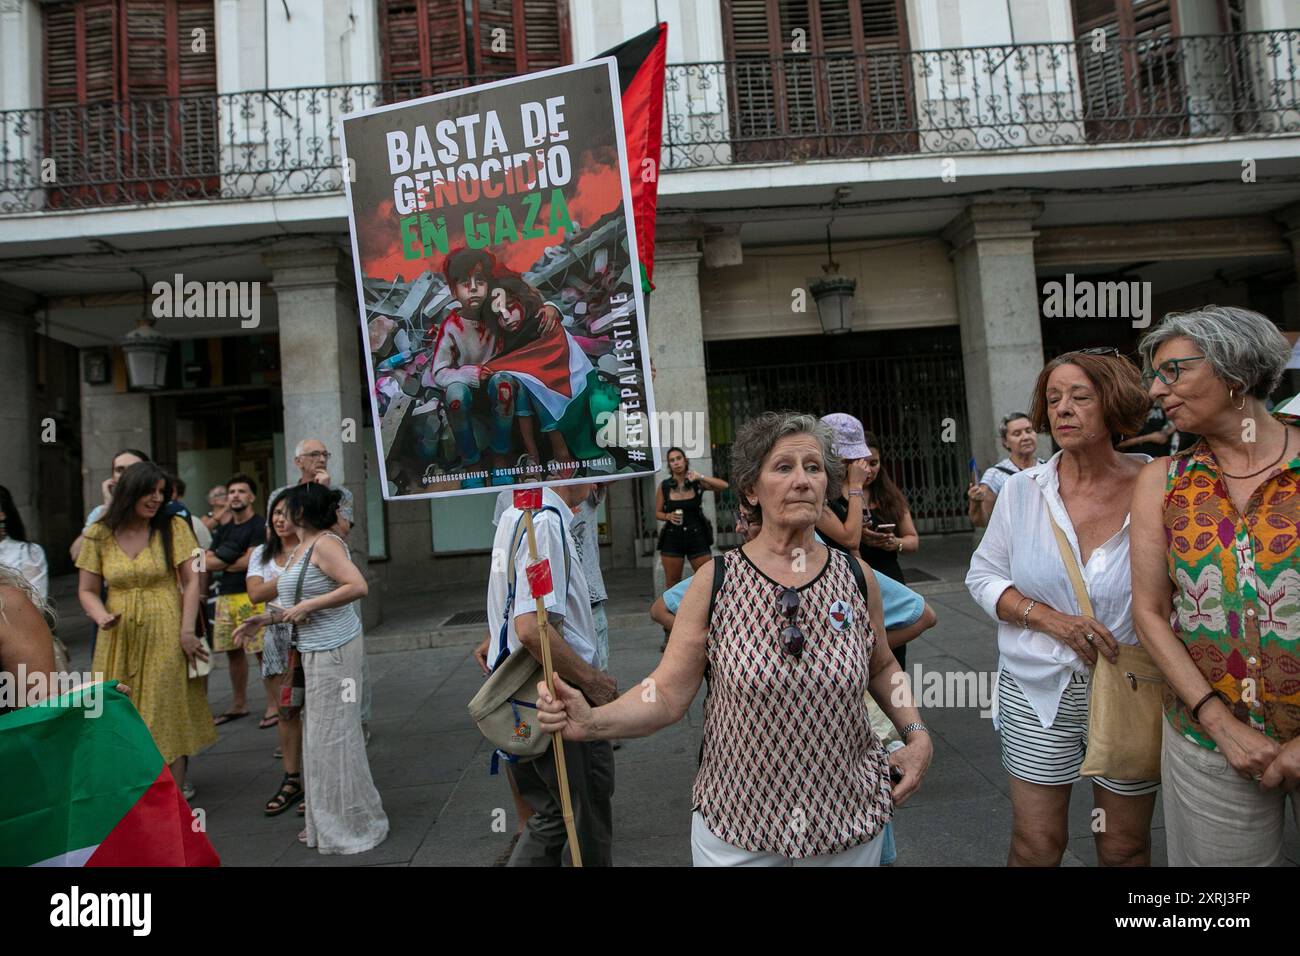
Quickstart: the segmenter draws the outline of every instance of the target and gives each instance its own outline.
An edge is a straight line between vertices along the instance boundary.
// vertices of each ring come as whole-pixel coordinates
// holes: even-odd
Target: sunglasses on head
[[[798,590],[786,586],[778,596],[778,609],[788,623],[779,631],[783,652],[786,656],[792,656],[797,660],[801,660],[806,637],[795,621],[801,599]]]
[[[1073,355],[1109,356],[1120,357],[1121,353],[1119,349],[1115,347],[1096,347],[1076,350],[1066,354]]]

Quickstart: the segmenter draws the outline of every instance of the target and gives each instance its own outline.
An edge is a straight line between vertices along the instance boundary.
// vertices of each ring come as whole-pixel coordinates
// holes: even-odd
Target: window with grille
[[[379,11],[383,79],[394,85],[386,97],[391,101],[463,87],[468,77],[485,78],[512,76],[567,64],[572,61],[567,0],[380,0]]]
[[[732,109],[733,134],[741,161],[898,151],[911,145],[914,124],[908,76],[906,17],[902,0],[724,0],[729,87]]]
[[[1187,95],[1179,62],[1177,9],[1172,0],[1073,0],[1081,79],[1089,139],[1126,139],[1182,135],[1187,123]]]
[[[59,182],[80,183],[77,192],[91,191],[102,202],[175,197],[210,186],[217,160],[216,37],[213,0],[63,0],[43,5],[44,117],[45,155],[55,160]],[[56,206],[72,197],[72,189],[51,190],[50,203]]]

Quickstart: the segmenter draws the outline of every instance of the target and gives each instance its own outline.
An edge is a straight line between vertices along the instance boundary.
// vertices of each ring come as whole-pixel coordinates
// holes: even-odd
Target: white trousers
[[[776,867],[792,866],[811,867],[866,867],[879,866],[883,848],[883,831],[870,841],[842,852],[795,859],[772,853],[747,851],[721,840],[709,830],[700,813],[696,810],[692,817],[692,847],[693,865],[697,867],[725,866]]]

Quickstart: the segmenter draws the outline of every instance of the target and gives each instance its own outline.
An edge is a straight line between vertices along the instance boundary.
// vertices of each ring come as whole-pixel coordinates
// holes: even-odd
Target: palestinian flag
[[[652,288],[655,224],[664,104],[667,22],[661,22],[646,32],[600,54],[597,58],[616,57],[621,91],[622,113],[638,253],[643,273],[643,287]],[[648,158],[652,165],[643,162]]]
[[[588,375],[593,369],[592,363],[566,330],[557,328],[548,335],[539,337],[510,352],[494,357],[483,366],[493,373],[503,371],[520,378],[535,401],[539,402],[557,422],[563,418],[571,403],[586,388]]]
[[[217,866],[221,863],[205,833],[197,832],[190,808],[176,786],[149,731],[130,699],[111,686],[100,682],[41,705],[20,709],[0,718],[0,860],[0,866]]]

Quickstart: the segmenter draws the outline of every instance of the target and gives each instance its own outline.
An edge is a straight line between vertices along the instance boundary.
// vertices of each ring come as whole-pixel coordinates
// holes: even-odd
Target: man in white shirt
[[[597,654],[589,592],[577,551],[569,534],[570,510],[565,501],[550,488],[543,490],[543,505],[556,509],[533,512],[537,560],[549,560],[553,589],[544,597],[553,669],[566,681],[580,688],[595,706],[617,698],[617,683],[594,664]],[[504,619],[509,653],[525,651],[541,662],[542,655],[535,603],[528,584],[527,568],[531,561],[525,535],[511,555],[511,542],[524,513],[511,505],[499,512],[487,598],[490,635],[475,653],[484,669],[498,662],[497,630]],[[566,767],[578,838],[584,866],[612,866],[612,797],[614,786],[614,754],[608,740],[564,744]],[[539,759],[515,763],[510,768],[520,795],[534,810],[507,866],[559,866],[566,842],[553,745]],[[516,584],[513,605],[507,609],[508,583],[507,562],[513,562]]]

